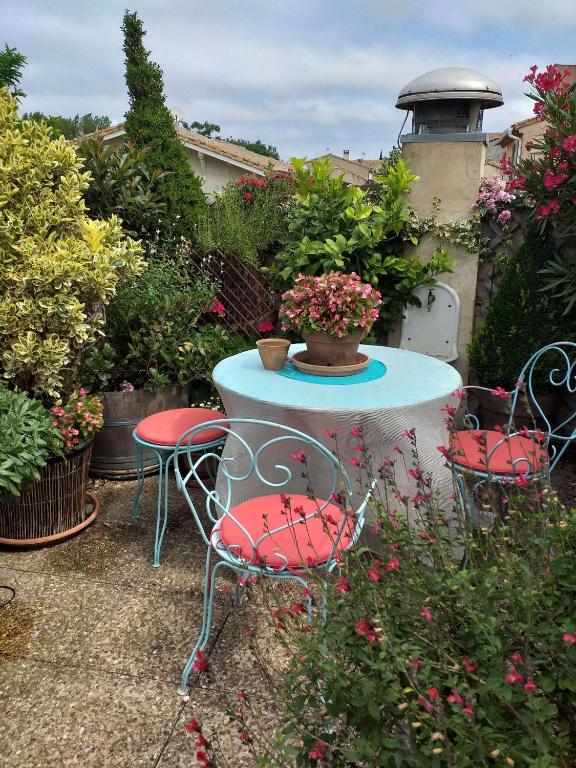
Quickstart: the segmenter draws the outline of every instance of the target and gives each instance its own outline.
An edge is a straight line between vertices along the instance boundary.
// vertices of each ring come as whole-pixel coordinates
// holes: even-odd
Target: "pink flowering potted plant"
[[[379,315],[379,308],[382,302],[379,291],[368,283],[363,283],[356,273],[346,274],[332,272],[318,276],[299,275],[293,288],[282,294],[282,304],[279,311],[283,331],[298,331],[306,343],[309,355],[308,362],[324,366],[347,365],[355,363],[360,342],[369,331]]]

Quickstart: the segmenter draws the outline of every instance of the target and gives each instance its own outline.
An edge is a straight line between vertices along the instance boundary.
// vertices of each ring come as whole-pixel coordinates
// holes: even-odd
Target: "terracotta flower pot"
[[[349,365],[355,362],[359,345],[364,335],[363,331],[341,337],[334,336],[328,333],[306,334],[302,334],[308,350],[309,356],[307,362],[318,365],[332,366],[337,365]]]
[[[286,360],[290,344],[289,340],[278,338],[269,338],[265,339],[261,339],[256,342],[257,346],[263,366],[266,370],[277,371],[282,369]]]

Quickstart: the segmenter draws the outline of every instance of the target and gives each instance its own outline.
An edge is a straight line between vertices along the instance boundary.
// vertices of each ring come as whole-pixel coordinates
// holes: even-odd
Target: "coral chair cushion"
[[[328,560],[335,540],[343,520],[344,514],[341,508],[329,503],[316,517],[266,537],[258,546],[258,556],[268,567],[281,568],[286,566],[286,561],[276,553],[282,553],[287,560],[288,567],[301,567],[324,563]],[[319,499],[313,501],[304,495],[291,494],[289,507],[285,506],[280,495],[267,495],[243,502],[229,511],[249,533],[256,542],[263,534],[290,522],[301,519],[300,506],[304,514],[311,514],[326,502]],[[212,542],[218,546],[240,545],[231,551],[234,556],[249,561],[253,559],[252,545],[247,537],[234,521],[227,515],[220,520],[215,528]],[[336,550],[340,551],[350,545],[354,530],[354,521],[348,516]]]
[[[215,410],[204,408],[181,408],[162,411],[147,417],[140,421],[136,428],[137,435],[144,441],[158,445],[175,446],[181,435],[189,429],[207,421],[226,418],[225,415]],[[194,436],[193,444],[209,443],[225,435],[222,429],[216,427],[206,429]]]
[[[458,431],[450,437],[450,447],[456,464],[473,470],[486,471],[487,456],[489,456],[489,473],[506,475],[523,474],[537,472],[543,470],[548,464],[548,453],[539,443],[532,439],[518,435],[505,439],[505,435],[498,431],[482,430]],[[479,442],[484,435],[486,440],[485,446]],[[500,446],[490,453],[499,441],[503,441]],[[515,460],[525,459],[529,461],[519,461],[514,465]]]

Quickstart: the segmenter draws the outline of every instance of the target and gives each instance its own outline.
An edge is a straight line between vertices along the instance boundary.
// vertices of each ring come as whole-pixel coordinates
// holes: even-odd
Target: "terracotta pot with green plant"
[[[17,543],[48,542],[79,529],[85,520],[87,470],[90,446],[80,446],[80,440],[89,442],[101,423],[100,403],[79,390],[78,368],[86,351],[100,337],[106,305],[114,295],[119,279],[142,271],[141,246],[123,233],[117,216],[102,221],[88,218],[82,197],[88,181],[74,147],[54,138],[48,125],[18,118],[17,101],[4,89],[0,89],[0,188],[13,190],[3,202],[0,230],[0,379],[3,383],[2,432],[0,487],[0,538]]]
[[[300,332],[307,345],[309,363],[324,366],[348,365],[355,362],[360,342],[369,331],[378,317],[381,303],[380,293],[369,283],[363,283],[357,274],[346,275],[338,272],[331,272],[317,277],[299,274],[293,288],[282,295],[282,304],[279,312],[284,332],[290,330]]]

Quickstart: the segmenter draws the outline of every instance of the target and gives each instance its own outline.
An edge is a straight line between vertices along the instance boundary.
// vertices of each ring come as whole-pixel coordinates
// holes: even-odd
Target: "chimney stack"
[[[349,149],[344,149],[343,152],[343,158],[349,161],[350,151]]]

